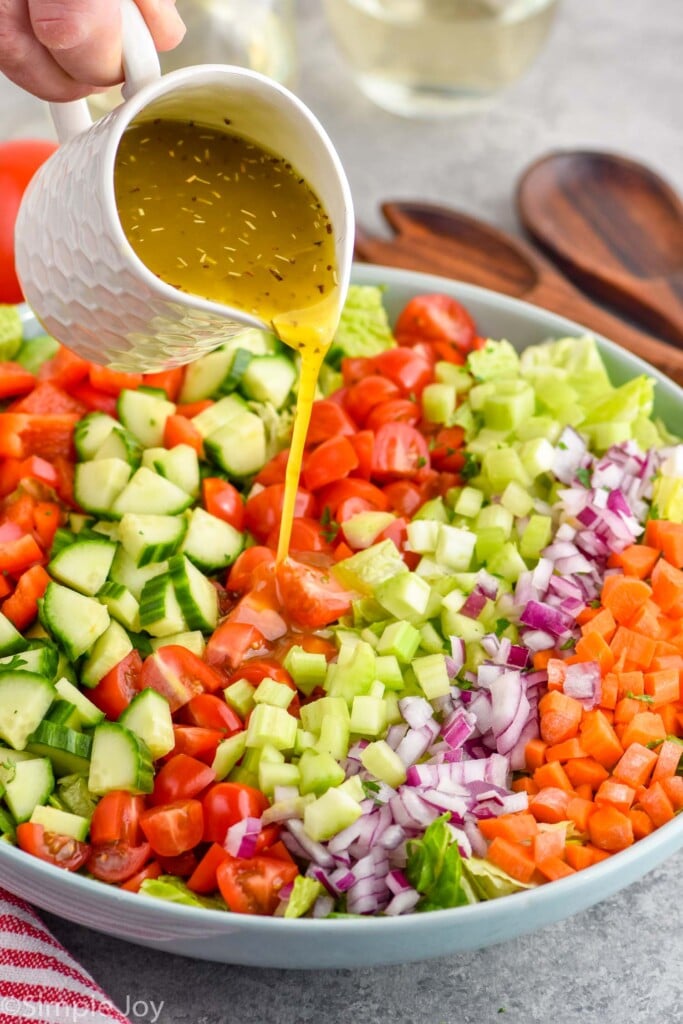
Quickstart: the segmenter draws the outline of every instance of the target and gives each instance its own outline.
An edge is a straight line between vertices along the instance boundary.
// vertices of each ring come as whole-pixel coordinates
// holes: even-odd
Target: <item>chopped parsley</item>
[[[590,487],[591,483],[591,475],[589,469],[582,467],[577,470],[576,475],[577,478],[582,485],[586,487]]]
[[[469,480],[478,475],[480,471],[480,463],[471,452],[464,452],[465,462],[459,474],[466,480]]]

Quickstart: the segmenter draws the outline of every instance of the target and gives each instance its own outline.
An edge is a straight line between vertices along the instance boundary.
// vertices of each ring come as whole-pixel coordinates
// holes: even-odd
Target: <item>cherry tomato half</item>
[[[151,850],[149,843],[143,843],[137,846],[132,846],[124,842],[116,842],[92,847],[87,864],[88,869],[92,875],[102,881],[110,883],[123,883],[139,872],[150,858]]]
[[[247,859],[229,857],[218,865],[216,875],[220,891],[227,905],[232,912],[260,915],[272,915],[277,908],[279,901],[279,893],[283,886],[293,883],[299,872],[296,865],[274,857],[258,856]]]
[[[204,815],[202,805],[198,800],[191,799],[151,808],[144,812],[140,820],[141,828],[154,852],[163,857],[174,857],[194,848],[202,839],[204,828]]]
[[[204,796],[202,802],[204,813],[204,841],[223,844],[228,830],[232,825],[248,817],[259,818],[268,805],[268,800],[261,791],[241,783],[222,782],[212,786]]]
[[[57,148],[55,143],[45,140],[15,140],[0,144],[0,303],[20,303],[24,298],[16,273],[14,263],[14,229],[18,211],[24,193],[32,177],[39,168]]]
[[[90,846],[73,838],[45,830],[43,826],[35,823],[26,822],[18,825],[16,831],[17,843],[22,850],[58,867],[71,871],[76,871],[87,862],[90,852]]]

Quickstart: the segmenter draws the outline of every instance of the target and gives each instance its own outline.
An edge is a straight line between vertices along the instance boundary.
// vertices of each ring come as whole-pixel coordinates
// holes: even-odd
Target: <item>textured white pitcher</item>
[[[333,228],[342,302],[347,290],[352,262],[354,226],[350,190],[338,156],[323,128],[304,104],[288,90],[264,76],[238,67],[218,65],[187,67],[161,77],[158,58],[150,34],[133,0],[121,0],[124,46],[125,102],[93,125],[85,101],[50,105],[61,146],[36,174],[26,192],[17,218],[15,246],[17,272],[26,300],[50,335],[89,360],[123,370],[154,370],[181,365],[214,348],[245,327],[265,327],[263,322],[237,309],[182,292],[161,281],[143,263],[127,241],[117,212],[114,189],[114,164],[120,140],[129,123],[161,117],[191,119],[211,127],[229,128],[289,160],[317,193],[329,215]]]

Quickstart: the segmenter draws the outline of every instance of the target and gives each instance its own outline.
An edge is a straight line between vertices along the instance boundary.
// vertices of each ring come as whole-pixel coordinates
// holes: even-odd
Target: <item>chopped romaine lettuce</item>
[[[450,908],[467,904],[469,900],[462,884],[462,860],[457,844],[447,823],[449,815],[445,814],[429,825],[421,839],[410,840],[407,845],[408,857],[405,872],[410,883],[423,896],[415,909],[425,911]]]
[[[526,884],[518,881],[487,860],[472,856],[463,861],[463,873],[466,880],[470,884],[479,900],[493,899],[526,889],[535,888],[535,884]]]
[[[519,357],[510,343],[506,340],[496,341],[489,340],[482,349],[473,351],[469,355],[467,361],[467,368],[474,377],[481,381],[504,378],[517,377],[519,373],[520,365]]]
[[[182,879],[175,876],[161,876],[156,879],[146,879],[141,886],[141,891],[147,895],[170,902],[196,907],[219,910],[228,910],[225,902],[219,897],[200,896],[189,889]]]
[[[324,891],[322,884],[313,878],[300,875],[294,881],[293,889],[286,906],[284,917],[295,918],[301,917],[309,911],[317,899]]]
[[[348,292],[328,358],[333,365],[339,362],[344,356],[357,357],[369,357],[395,345],[396,343],[390,328],[386,311],[383,304],[381,288],[373,286],[351,285]]]

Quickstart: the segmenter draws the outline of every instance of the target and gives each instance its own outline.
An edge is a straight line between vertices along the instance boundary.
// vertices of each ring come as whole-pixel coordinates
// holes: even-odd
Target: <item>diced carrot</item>
[[[532,814],[527,812],[516,813],[504,814],[497,817],[479,820],[479,827],[482,834],[486,839],[491,840],[498,836],[513,842],[523,843],[530,840],[538,833],[538,823]]]
[[[550,857],[557,857],[562,858],[566,841],[566,827],[564,828],[557,828],[538,830],[532,840],[531,847],[534,858],[537,864]]]
[[[683,809],[683,777],[676,775],[661,780],[661,784],[673,807],[676,812]]]
[[[546,693],[539,703],[541,737],[549,744],[555,744],[576,735],[583,712],[583,707],[579,701],[560,692],[554,690]]]
[[[525,792],[530,795],[535,795],[538,791],[539,787],[530,776],[523,776],[512,781],[511,788],[513,792]]]
[[[622,740],[625,749],[633,743],[639,743],[646,747],[655,740],[662,740],[666,738],[666,731],[661,716],[655,712],[641,711],[635,715],[628,724]]]
[[[586,784],[595,790],[609,775],[608,770],[594,758],[590,757],[586,757],[579,759],[574,759],[565,766],[565,771],[570,781],[575,788]]]
[[[616,659],[614,654],[604,637],[599,632],[588,632],[578,641],[575,648],[576,654],[581,661],[597,661],[603,674],[610,671],[613,667]]]
[[[645,674],[645,693],[653,698],[652,707],[657,708],[679,699],[680,691],[679,671],[674,668],[667,668]]]
[[[662,783],[658,781],[651,784],[645,792],[639,798],[640,806],[648,815],[657,829],[674,817],[674,807]]]
[[[548,786],[543,788],[530,800],[529,809],[537,821],[552,824],[556,824],[561,821],[567,820],[567,811],[570,795],[566,790]]]
[[[611,851],[601,849],[591,843],[587,843],[585,847],[590,853],[592,857],[592,862],[595,864],[607,859],[611,856]]]
[[[558,761],[562,762],[578,758],[582,758],[586,756],[586,752],[583,748],[580,741],[576,736],[572,738],[551,746],[547,747],[545,754],[547,762]]]
[[[635,577],[625,576],[615,577],[616,581],[609,589],[606,595],[604,589],[601,597],[603,606],[611,612],[617,623],[624,624],[629,621],[638,608],[652,595],[652,588],[642,580]]]
[[[526,765],[529,770],[534,770],[542,765],[545,761],[545,755],[548,744],[540,738],[529,740],[525,746],[525,761]]]
[[[611,611],[608,607],[596,611],[596,615],[588,622],[582,625],[581,632],[584,637],[592,633],[598,633],[609,643],[613,636],[617,628],[617,624]]]
[[[606,768],[611,769],[621,756],[623,752],[623,748],[612,726],[603,711],[596,709],[587,713],[581,725],[581,742],[588,755],[592,757]]]
[[[667,521],[662,521],[659,533],[659,537],[660,549],[664,558],[676,568],[683,568],[683,524]]]
[[[512,842],[501,837],[495,837],[489,846],[487,855],[489,860],[512,877],[523,883],[528,883],[533,876],[536,867],[535,862],[528,849],[520,844]]]
[[[575,842],[567,844],[565,848],[565,860],[575,871],[582,870],[590,866],[594,863],[593,855],[591,851],[588,847]]]
[[[613,710],[616,706],[619,690],[619,680],[616,674],[612,672],[608,672],[602,679],[600,702],[600,706],[604,709]]]
[[[648,814],[643,810],[639,808],[630,808],[628,815],[632,823],[635,839],[639,840],[652,833],[654,826]]]
[[[580,798],[587,800],[592,803],[593,801],[594,791],[596,787],[591,786],[589,783],[582,783],[575,787],[575,795]]]
[[[549,881],[555,881],[565,877],[568,877],[576,873],[572,867],[559,857],[550,857],[541,862],[537,862],[537,867],[540,873]]]
[[[574,790],[564,768],[557,760],[553,762],[545,764],[536,769],[533,776],[534,780],[541,790],[547,787],[557,788],[569,793]]]
[[[596,808],[593,800],[577,796],[571,798],[567,806],[567,816],[576,826],[582,832],[586,831],[589,818]]]
[[[683,752],[683,745],[671,740],[666,739],[657,750],[657,762],[652,773],[651,782],[660,781],[666,778],[674,776],[678,768]]]
[[[553,657],[553,653],[552,649],[545,650],[534,652],[532,659],[532,663],[535,670],[540,671],[545,671],[551,657]]]
[[[667,735],[678,736],[683,735],[683,721],[681,721],[681,712],[682,710],[680,702],[675,702],[658,708],[658,712],[662,720]]]
[[[653,571],[651,580],[654,599],[663,612],[677,616],[683,615],[683,571],[672,565],[664,559],[659,559]]]
[[[602,850],[613,852],[624,849],[634,843],[633,824],[627,815],[610,804],[605,804],[597,809],[591,816],[588,823],[588,829],[592,844]]]
[[[556,657],[550,657],[546,664],[547,680],[547,687],[549,691],[562,690],[563,688],[566,675],[566,661]]]
[[[38,613],[38,599],[42,597],[50,581],[50,577],[41,565],[34,565],[23,574],[18,581],[13,594],[4,601],[2,611],[18,630],[23,631],[33,622]]]
[[[625,575],[635,577],[642,580],[648,579],[659,557],[659,548],[651,547],[646,544],[633,544],[617,554],[611,556],[610,561],[613,566],[622,568]]]
[[[611,778],[601,784],[595,795],[595,805],[602,806],[608,804],[615,807],[624,813],[627,813],[634,801],[636,794],[636,789],[623,783],[614,780]]]
[[[614,721],[615,725],[624,725],[632,721],[635,716],[643,710],[643,702],[633,696],[629,697],[625,696],[618,701],[614,711]],[[621,673],[620,677],[632,675],[632,673]]]
[[[586,604],[576,616],[576,620],[579,625],[582,626],[588,623],[600,613],[600,609],[591,607],[592,606]]]
[[[644,673],[638,670],[618,673],[618,701],[628,696],[642,696],[645,692]]]
[[[641,744],[634,742],[627,747],[623,755],[615,766],[612,772],[614,779],[635,789],[647,784],[658,759],[657,753]]]
[[[643,634],[655,640],[659,639],[662,635],[664,626],[660,610],[654,601],[646,601],[634,614],[627,624],[630,630]]]
[[[645,527],[645,532],[644,536],[645,544],[654,548],[660,552],[662,548],[662,530],[668,521],[659,519],[652,518],[647,520]]]

